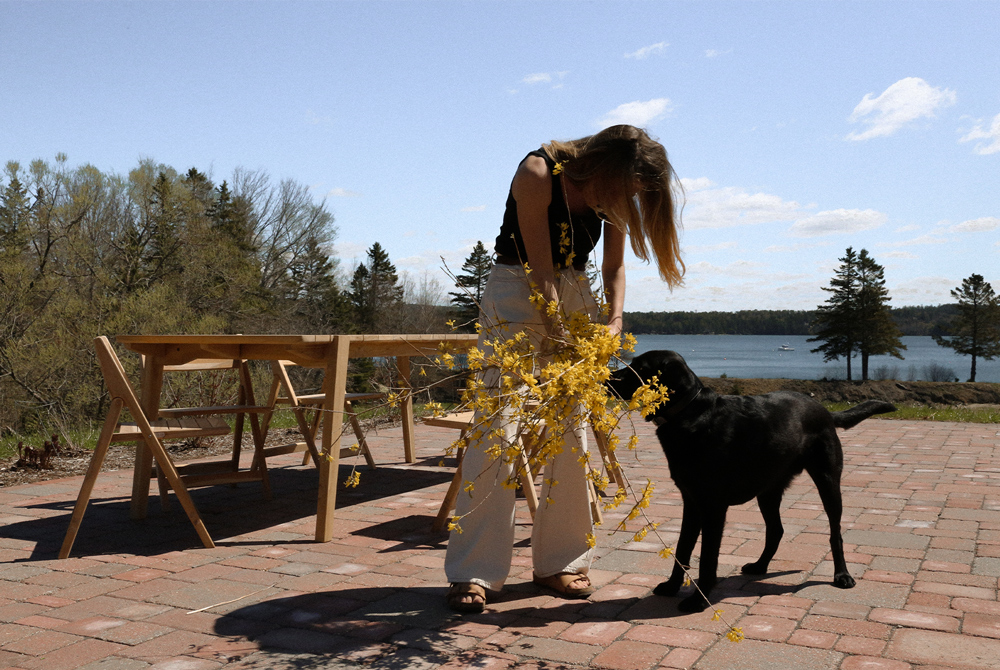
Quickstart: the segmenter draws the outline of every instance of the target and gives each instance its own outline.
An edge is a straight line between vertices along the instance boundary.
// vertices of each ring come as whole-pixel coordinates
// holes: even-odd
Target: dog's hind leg
[[[702,528],[702,522],[700,513],[696,512],[697,505],[684,500],[683,513],[680,533],[676,549],[674,566],[669,580],[661,583],[654,589],[653,594],[661,596],[672,596],[677,594],[685,579],[685,574],[682,566],[690,566],[690,560],[698,537]]]
[[[742,573],[756,575],[766,574],[769,564],[776,552],[783,535],[783,528],[780,516],[780,504],[783,493],[782,489],[764,492],[757,496],[758,506],[765,523],[765,545],[762,553],[757,561],[746,564],[742,567]]]
[[[702,547],[697,582],[699,590],[681,602],[678,606],[679,610],[685,612],[700,612],[707,608],[711,603],[706,599],[717,583],[717,574],[719,555],[726,516],[727,506],[723,505],[717,505],[705,509],[703,513],[702,536]]]
[[[830,524],[830,542],[834,568],[833,585],[839,588],[853,588],[856,583],[853,577],[849,573],[845,559],[841,531],[842,501],[840,485],[840,468],[826,469],[820,472],[806,468],[815,483]]]

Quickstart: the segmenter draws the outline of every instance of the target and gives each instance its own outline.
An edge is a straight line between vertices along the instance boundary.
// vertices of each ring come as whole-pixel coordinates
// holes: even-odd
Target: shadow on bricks
[[[310,467],[281,467],[268,470],[274,498],[269,501],[263,500],[258,483],[192,489],[191,495],[209,531],[220,546],[232,544],[223,539],[255,533],[316,514],[318,471]],[[102,498],[99,477],[98,488],[87,509],[73,552],[76,557],[116,553],[149,556],[200,547],[200,542],[179,504],[171,494],[169,510],[163,511],[154,485],[150,498],[147,518],[140,521],[130,520],[130,500],[121,488]],[[373,471],[363,471],[359,487],[338,490],[337,509],[347,508],[445,483],[451,479],[451,473],[388,467],[381,467]],[[47,510],[46,516],[4,526],[4,535],[9,538],[34,542],[34,548],[28,561],[55,559],[67,529],[75,501],[74,497],[26,505],[24,509]],[[346,480],[353,468],[348,463],[339,467],[338,481]],[[399,528],[381,529],[374,526],[365,532],[399,533]],[[429,520],[419,522],[429,527]]]

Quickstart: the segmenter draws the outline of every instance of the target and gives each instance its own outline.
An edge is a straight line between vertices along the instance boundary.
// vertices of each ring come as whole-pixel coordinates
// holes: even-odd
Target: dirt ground
[[[899,405],[919,405],[936,407],[962,405],[1000,405],[1000,384],[988,383],[868,381],[863,382],[772,379],[703,378],[703,383],[722,394],[755,395],[781,390],[795,391],[811,396],[822,402],[845,402],[853,404],[871,398],[886,400]],[[89,450],[64,447],[60,453],[53,456],[47,469],[17,465],[17,456],[0,462],[0,487],[83,474],[88,468],[91,454]],[[168,449],[176,460],[180,461],[232,453],[232,439],[230,435],[168,445]],[[129,468],[133,466],[134,446],[130,444],[119,444],[111,446],[102,470]],[[291,429],[271,431],[267,442],[277,444],[287,442],[298,431]],[[248,434],[243,444],[251,444]]]
[[[703,382],[717,392],[725,394],[752,395],[762,394],[780,390],[796,391],[813,397],[822,402],[841,402],[856,403],[868,399],[878,399],[904,405],[941,406],[1000,404],[1000,384],[992,383],[927,382],[922,381],[902,382],[893,380],[877,381],[868,381],[765,379],[716,379],[702,378]]]

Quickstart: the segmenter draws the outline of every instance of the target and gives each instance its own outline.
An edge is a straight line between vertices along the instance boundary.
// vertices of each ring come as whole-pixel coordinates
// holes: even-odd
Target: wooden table
[[[335,504],[344,401],[349,357],[395,357],[401,385],[408,385],[411,357],[435,356],[443,343],[456,352],[466,351],[477,344],[477,335],[448,335],[404,334],[399,335],[138,335],[120,336],[115,339],[127,348],[146,357],[141,379],[140,402],[151,421],[158,416],[164,366],[182,364],[197,359],[291,360],[303,366],[325,369],[322,391],[327,399],[321,410],[327,412],[323,426],[321,448],[328,458],[320,459],[316,541],[326,542],[331,539]],[[139,443],[137,450],[132,499],[132,517],[138,519],[146,517],[150,482],[148,475],[152,466],[152,455]],[[404,447],[406,462],[414,462],[414,427],[412,401],[408,395],[402,405]]]

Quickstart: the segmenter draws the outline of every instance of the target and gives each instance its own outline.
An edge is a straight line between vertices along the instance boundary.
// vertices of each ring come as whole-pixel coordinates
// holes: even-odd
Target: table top
[[[301,365],[322,365],[329,357],[330,346],[339,341],[348,343],[350,357],[407,356],[429,356],[439,353],[439,347],[443,344],[459,352],[475,346],[478,338],[475,334],[378,334],[324,335],[283,334],[265,335],[218,334],[164,334],[160,335],[120,335],[115,340],[131,350],[156,358],[167,365],[182,364],[198,358],[269,360],[278,359],[290,359]]]

